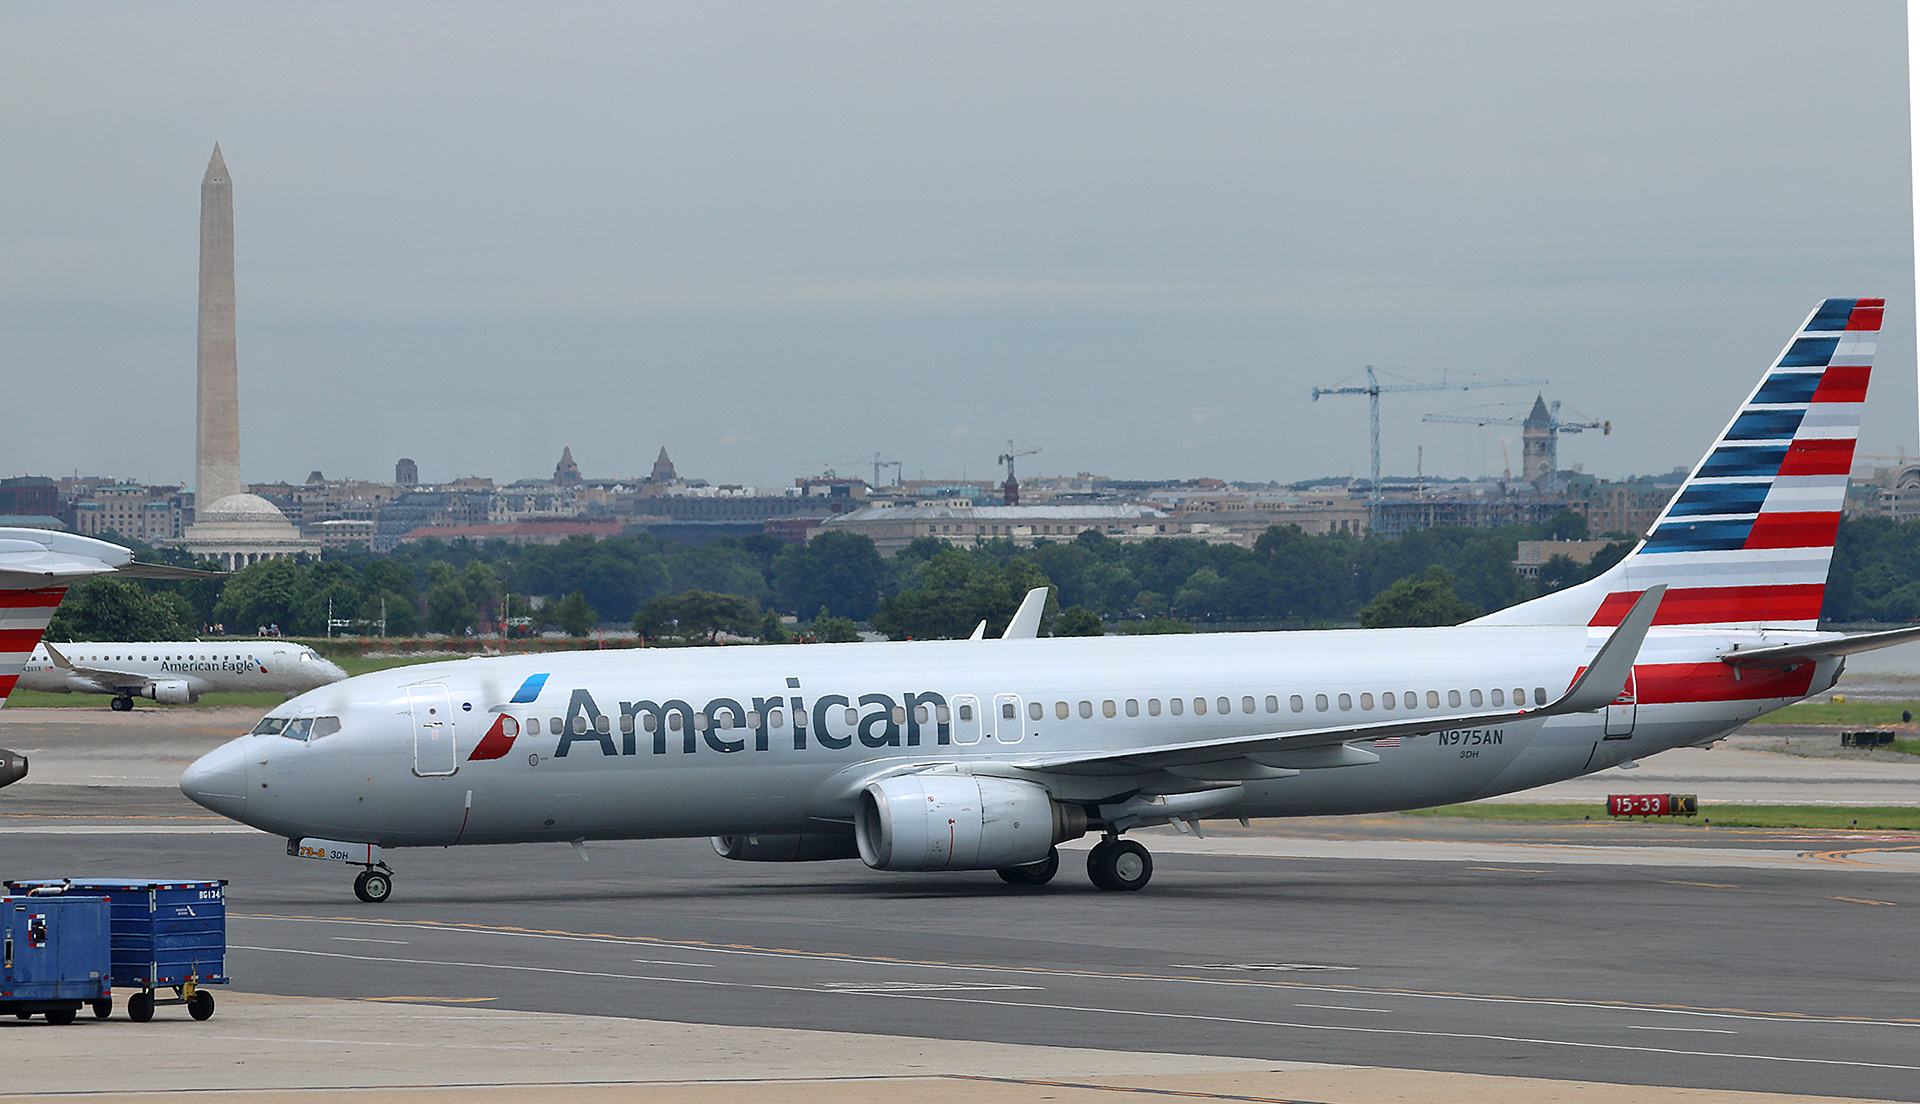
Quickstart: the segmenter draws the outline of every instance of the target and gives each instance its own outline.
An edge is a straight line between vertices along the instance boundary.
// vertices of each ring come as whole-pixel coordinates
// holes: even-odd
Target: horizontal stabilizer
[[[1920,626],[1840,637],[1835,637],[1811,642],[1732,651],[1720,657],[1723,662],[1738,668],[1761,669],[1786,669],[1819,659],[1840,657],[1920,641]]]

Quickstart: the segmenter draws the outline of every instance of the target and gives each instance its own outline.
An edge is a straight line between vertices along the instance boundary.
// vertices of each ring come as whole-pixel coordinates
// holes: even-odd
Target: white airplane
[[[1036,590],[1001,640],[597,652],[471,659],[359,676],[297,697],[184,772],[182,791],[206,808],[289,840],[289,854],[362,866],[354,887],[362,901],[385,900],[393,888],[384,848],[550,841],[609,839],[711,836],[720,855],[750,862],[853,858],[884,871],[993,870],[1012,884],[1044,884],[1058,870],[1058,844],[1097,831],[1087,871],[1101,889],[1138,890],[1151,878],[1151,855],[1126,831],[1166,823],[1197,833],[1205,819],[1365,813],[1470,801],[1574,777],[1675,747],[1711,743],[1755,717],[1833,685],[1847,654],[1920,638],[1920,628],[1850,637],[1818,631],[1818,616],[1884,301],[1832,298],[1808,318],[1635,551],[1598,579],[1450,628],[1035,640],[1042,592]]]
[[[306,646],[289,642],[183,642],[42,642],[25,661],[16,687],[43,692],[111,694],[113,711],[131,710],[135,696],[166,704],[187,704],[208,693],[242,691],[276,691],[292,696],[348,677],[345,671]]]
[[[133,578],[178,579],[215,577],[215,573],[134,562],[129,549],[91,538],[36,529],[0,528],[0,706],[9,696],[67,589],[75,582],[98,575],[115,574]],[[0,787],[27,775],[27,757],[0,748]]]

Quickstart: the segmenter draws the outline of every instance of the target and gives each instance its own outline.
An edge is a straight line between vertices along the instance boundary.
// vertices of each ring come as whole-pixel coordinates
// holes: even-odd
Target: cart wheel
[[[44,1014],[49,1025],[62,1026],[73,1024],[77,1017],[77,1009],[68,1008],[48,1011]]]
[[[369,869],[358,875],[354,884],[354,892],[359,899],[368,903],[379,903],[384,901],[391,895],[392,885],[390,876],[383,872]]]
[[[150,993],[141,992],[135,994],[128,998],[126,1009],[130,1020],[137,1023],[145,1023],[152,1020],[154,1013],[154,999]]]
[[[96,1019],[103,1020],[108,1019],[111,1015],[113,1007],[113,999],[109,996],[100,998],[91,1002],[91,1008]]]
[[[197,1021],[204,1021],[208,1019],[214,1014],[215,1006],[215,1000],[212,993],[204,989],[197,989],[187,1002],[187,1006],[190,1016]]]

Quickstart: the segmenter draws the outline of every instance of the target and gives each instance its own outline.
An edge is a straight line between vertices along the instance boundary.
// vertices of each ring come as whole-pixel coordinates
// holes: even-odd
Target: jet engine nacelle
[[[142,688],[141,695],[163,704],[187,704],[195,700],[191,687],[185,680],[169,680],[155,680]]]
[[[1024,781],[963,775],[904,775],[868,784],[859,799],[854,832],[861,859],[871,868],[897,871],[995,869],[1044,861],[1055,843],[1085,834],[1087,819],[1082,807],[1055,803],[1041,785]]]
[[[783,835],[751,834],[716,836],[710,839],[716,853],[727,859],[754,862],[803,862],[848,859],[860,857],[853,835],[837,833],[808,833]]]
[[[28,761],[26,756],[0,747],[0,788],[20,780],[28,774]]]

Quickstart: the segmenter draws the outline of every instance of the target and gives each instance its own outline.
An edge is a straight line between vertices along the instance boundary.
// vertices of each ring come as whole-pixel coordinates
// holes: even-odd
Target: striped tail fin
[[[1827,299],[1806,320],[1637,547],[1621,563],[1594,580],[1482,618],[1478,623],[1616,625],[1643,590],[1658,583],[1669,587],[1654,624],[1726,628],[1816,629],[1884,307],[1883,298]]]
[[[82,536],[31,529],[0,528],[0,706],[10,695],[29,656],[40,641],[69,585],[83,578],[123,570],[132,560],[128,549]]]

